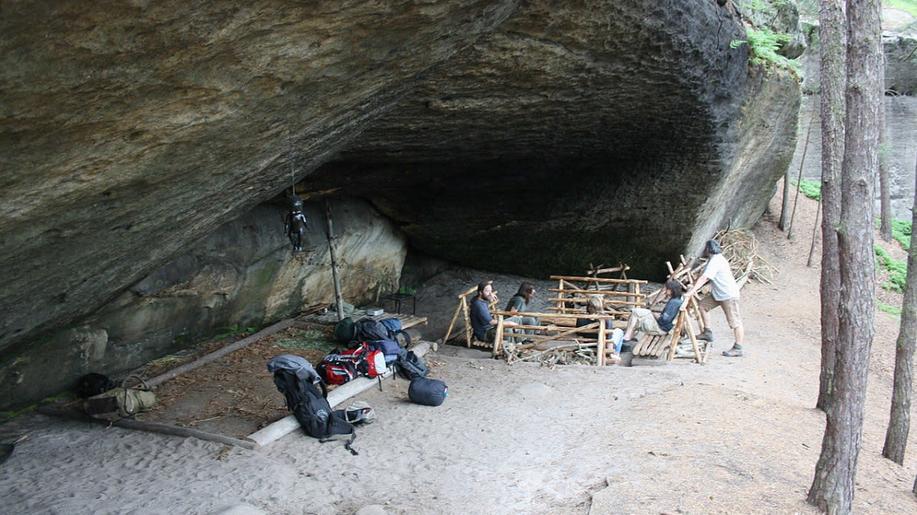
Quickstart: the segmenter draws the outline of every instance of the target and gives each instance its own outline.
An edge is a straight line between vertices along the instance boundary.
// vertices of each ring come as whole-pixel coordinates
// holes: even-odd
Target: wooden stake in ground
[[[793,205],[792,213],[787,231],[787,239],[792,239],[792,233],[795,216],[801,185],[803,171],[812,128],[815,122],[815,118],[817,111],[813,110],[813,114],[812,118],[809,122],[806,134],[803,151],[800,161],[798,176],[796,186],[796,192]]]
[[[822,510],[832,513],[847,514],[852,512],[857,461],[861,445],[870,349],[874,335],[875,260],[873,246],[873,212],[875,177],[878,168],[879,108],[882,100],[879,76],[882,56],[879,0],[847,0],[848,25],[845,147],[842,173],[840,230],[838,234],[841,294],[835,373],[834,398],[827,412],[827,420],[823,443],[808,501]]]
[[[327,238],[328,240],[335,300],[338,321],[342,321],[344,317],[343,306],[343,301],[338,272],[336,257],[336,239],[334,235],[332,214],[330,202],[326,199],[324,203],[327,226]]]
[[[917,342],[917,245],[913,241],[908,253],[908,267],[899,334],[896,343],[896,354],[890,417],[883,449],[883,456],[899,464],[903,464],[909,430],[909,422],[912,388],[912,364]],[[912,212],[912,223],[917,225],[917,197],[916,195]]]
[[[820,287],[821,311],[821,362],[817,408],[827,412],[833,391],[835,354],[838,325],[838,308],[840,292],[837,235],[841,207],[839,189],[841,168],[844,149],[846,64],[846,21],[842,0],[821,0],[819,37],[820,41],[820,100],[822,148],[821,160],[822,172],[821,204],[822,208],[822,249]]]

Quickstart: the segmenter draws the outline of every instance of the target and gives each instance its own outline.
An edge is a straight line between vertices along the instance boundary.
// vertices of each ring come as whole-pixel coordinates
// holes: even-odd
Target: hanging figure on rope
[[[303,201],[294,193],[291,197],[291,205],[290,210],[286,215],[284,220],[285,230],[290,241],[292,243],[294,252],[303,252],[303,244],[304,234],[308,226],[308,221],[303,212]]]

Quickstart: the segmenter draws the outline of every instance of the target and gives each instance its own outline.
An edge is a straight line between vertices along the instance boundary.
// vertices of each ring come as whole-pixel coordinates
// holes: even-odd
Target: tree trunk
[[[917,245],[911,245],[908,255],[907,279],[904,294],[901,323],[896,345],[896,355],[890,418],[883,450],[883,456],[899,464],[903,464],[909,430],[909,421],[912,387],[912,363],[917,341]],[[917,225],[917,195],[915,198],[912,213],[912,223]]]
[[[780,217],[778,223],[778,228],[783,231],[787,230],[789,219],[790,191],[790,167],[788,166],[786,171],[785,171],[783,183],[783,197]]]
[[[821,331],[822,335],[821,366],[817,407],[825,412],[830,404],[834,378],[835,345],[837,337],[839,296],[840,288],[837,241],[837,228],[841,211],[839,190],[840,174],[844,148],[846,60],[846,22],[842,0],[822,0],[820,14],[821,93],[820,98],[822,153],[822,186],[821,190],[822,220],[822,249],[820,290],[821,304]]]
[[[848,25],[845,146],[842,171],[840,227],[838,241],[841,288],[838,334],[836,345],[834,395],[828,410],[824,439],[808,501],[828,513],[848,514],[852,511],[857,460],[861,445],[868,372],[869,353],[874,335],[875,260],[873,252],[875,180],[878,169],[879,109],[880,100],[879,69],[881,65],[880,14],[879,0],[847,0]]]
[[[884,241],[889,242],[892,240],[892,218],[890,198],[890,181],[888,169],[888,146],[886,128],[886,115],[884,93],[885,88],[884,71],[884,51],[882,65],[880,68],[880,98],[881,102],[880,106],[879,135],[879,178],[880,200],[880,236]]]

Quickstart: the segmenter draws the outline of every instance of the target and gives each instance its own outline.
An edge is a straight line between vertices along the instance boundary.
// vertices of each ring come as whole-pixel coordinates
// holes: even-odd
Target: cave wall
[[[183,251],[191,242],[274,196],[290,183],[291,167],[300,178],[352,141],[368,122],[389,109],[410,90],[418,74],[449,57],[504,20],[518,5],[512,0],[451,0],[447,2],[258,0],[189,3],[175,0],[74,2],[4,2],[0,19],[0,260],[0,353],[87,314]]]
[[[71,327],[49,333],[18,353],[4,353],[0,358],[0,409],[45,397],[71,386],[83,373],[102,371],[115,376],[214,333],[229,332],[248,327],[258,328],[298,312],[307,305],[334,302],[328,246],[322,206],[307,202],[304,211],[311,223],[305,239],[304,252],[294,254],[282,230],[283,204],[268,202],[212,232],[181,255],[129,287],[126,291]],[[342,200],[331,202],[339,255],[339,274],[345,300],[356,303],[372,299],[376,291],[388,292],[396,290],[408,248],[403,234],[363,200]]]

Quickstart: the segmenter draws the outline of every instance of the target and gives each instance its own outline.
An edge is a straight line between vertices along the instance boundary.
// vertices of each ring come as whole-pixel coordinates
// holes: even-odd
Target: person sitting
[[[471,303],[470,310],[470,316],[472,328],[475,339],[482,342],[489,343],[494,343],[495,339],[497,321],[492,315],[490,311],[489,305],[494,299],[493,288],[490,282],[483,282],[478,284],[477,289],[477,294]],[[504,320],[504,326],[509,327],[513,327],[521,323],[521,317],[511,317],[513,318]]]
[[[533,284],[528,282],[522,282],[516,294],[511,297],[506,307],[506,311],[514,314],[527,312],[530,304],[535,294],[535,288]],[[522,325],[528,325],[532,326],[539,325],[539,321],[536,317],[526,316],[514,316],[508,320],[514,320],[518,318],[518,322]],[[534,330],[530,329],[522,331],[527,334],[534,334]]]
[[[586,313],[592,315],[604,315],[603,297],[599,295],[592,295],[588,300],[586,306]],[[587,318],[576,318],[576,327],[582,327],[594,323],[594,320]],[[610,319],[605,320],[605,325],[607,330],[613,330],[613,321]]]
[[[625,345],[636,345],[634,337],[637,331],[654,335],[665,335],[671,330],[682,304],[684,287],[676,280],[670,279],[664,284],[665,292],[663,298],[668,299],[661,313],[657,316],[650,309],[634,307],[628,320],[626,331],[624,335]]]

